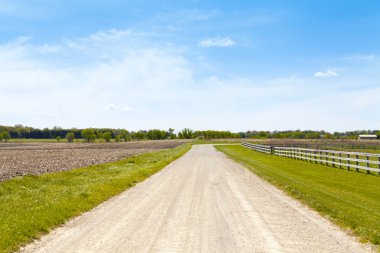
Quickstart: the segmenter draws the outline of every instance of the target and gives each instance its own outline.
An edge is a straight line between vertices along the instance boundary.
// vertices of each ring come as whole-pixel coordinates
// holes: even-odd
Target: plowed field
[[[175,140],[171,141],[147,141],[120,143],[27,143],[4,143],[0,144],[0,181],[19,176],[30,174],[38,174],[69,170],[75,168],[96,164],[105,163],[115,161],[134,155],[159,149],[173,148],[186,142],[183,140]]]

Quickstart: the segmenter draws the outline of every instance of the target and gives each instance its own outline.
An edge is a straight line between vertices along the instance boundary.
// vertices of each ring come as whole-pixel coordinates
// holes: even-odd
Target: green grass
[[[236,161],[242,164],[250,170],[267,181],[282,189],[292,196],[324,215],[337,224],[344,228],[348,228],[363,241],[368,241],[376,245],[380,245],[380,177],[375,175],[370,175],[326,166],[293,159],[263,154],[238,145],[231,146],[216,146],[217,149],[223,152]]]
[[[0,252],[11,252],[17,250],[21,245],[25,244],[38,237],[71,218],[91,209],[102,202],[134,185],[160,170],[174,160],[181,156],[190,149],[191,144],[186,144],[173,149],[147,153],[116,162],[76,169],[64,172],[16,178],[0,183]]]

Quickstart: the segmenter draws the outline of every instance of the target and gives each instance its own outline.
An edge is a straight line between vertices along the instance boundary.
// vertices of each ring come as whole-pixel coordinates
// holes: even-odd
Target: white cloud
[[[319,78],[326,78],[337,77],[338,75],[338,73],[334,71],[330,70],[328,70],[324,72],[316,72],[314,75],[314,77]]]
[[[121,111],[132,111],[133,109],[133,108],[129,106],[125,106],[121,108]]]
[[[107,107],[106,105],[104,109],[107,110],[113,110],[117,108],[117,106],[113,104],[108,104]]]
[[[379,57],[375,54],[354,54],[356,55],[351,55],[343,57],[343,59],[348,60],[352,60],[367,61],[371,61],[376,59]]]
[[[42,54],[49,54],[58,53],[61,49],[61,47],[60,46],[44,44],[45,45],[40,46],[35,48],[37,52],[38,52]]]
[[[198,44],[202,47],[231,47],[235,45],[235,43],[233,40],[228,37],[223,37],[225,38],[211,38],[203,40]]]
[[[304,79],[293,77],[265,79],[254,77],[235,76],[230,78],[222,77],[215,74],[208,77],[201,77],[183,51],[170,47],[149,44],[149,35],[128,30],[117,32],[112,30],[100,32],[83,38],[65,40],[60,43],[50,44],[45,48],[54,50],[54,57],[40,50],[46,46],[32,44],[33,40],[20,40],[0,46],[0,124],[11,125],[18,123],[39,127],[59,125],[63,127],[122,127],[134,130],[153,128],[167,129],[171,127],[179,130],[185,127],[196,129],[226,129],[237,131],[252,129],[309,129],[344,130],[364,128],[376,128],[380,123],[378,118],[361,112],[380,111],[380,89],[371,87],[357,88],[357,84],[364,80],[346,79],[348,80],[308,78]],[[365,83],[378,84],[379,74]],[[69,43],[76,44],[74,49]],[[64,64],[67,59],[71,60]]]

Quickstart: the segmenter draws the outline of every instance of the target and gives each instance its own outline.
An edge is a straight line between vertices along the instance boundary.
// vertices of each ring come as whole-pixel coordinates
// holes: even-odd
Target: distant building
[[[377,139],[377,135],[359,135],[358,139],[361,140],[375,140]]]

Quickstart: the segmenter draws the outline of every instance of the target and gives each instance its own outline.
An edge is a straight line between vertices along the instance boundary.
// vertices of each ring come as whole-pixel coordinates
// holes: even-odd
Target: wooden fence
[[[329,166],[330,165],[334,167],[344,167],[349,170],[354,169],[357,171],[364,170],[368,172],[372,171],[380,174],[380,154],[365,153],[357,152],[349,152],[329,150],[310,149],[306,148],[286,147],[280,147],[265,145],[259,145],[255,144],[243,143],[242,145],[260,152],[296,159],[312,162],[319,163]]]
[[[272,149],[271,146],[267,145],[263,145],[247,143],[242,143],[243,146],[247,147],[256,151],[268,154],[271,154],[272,153]]]

